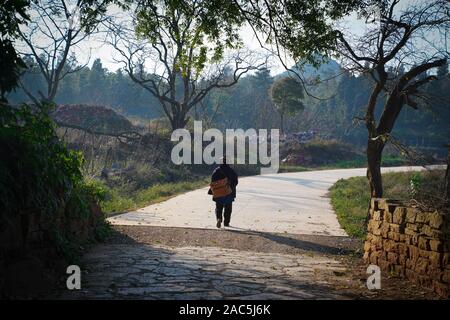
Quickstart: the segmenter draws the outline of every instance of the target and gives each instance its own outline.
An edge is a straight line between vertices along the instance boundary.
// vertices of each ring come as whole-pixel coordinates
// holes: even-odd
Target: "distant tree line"
[[[116,72],[111,72],[104,68],[100,59],[96,59],[90,68],[86,67],[74,73],[69,73],[60,81],[59,88],[54,100],[58,104],[83,104],[104,105],[120,111],[125,115],[146,118],[153,118],[161,116],[158,110],[156,98],[133,82],[127,75],[120,70]],[[25,61],[29,68],[24,74],[22,78],[23,85],[28,89],[33,96],[39,96],[39,92],[46,92],[47,88],[46,83],[36,63],[30,57]],[[24,101],[30,101],[27,95],[22,89],[18,88],[7,97],[11,102],[16,103]]]
[[[362,111],[370,94],[372,83],[368,75],[355,75],[345,73],[336,78],[311,86],[311,92],[322,100],[305,95],[303,110],[293,116],[286,115],[285,124],[286,133],[313,130],[326,139],[335,139],[363,146],[367,137],[365,129],[358,119],[363,116]],[[280,115],[270,96],[271,86],[283,75],[271,76],[269,69],[263,69],[243,77],[234,87],[219,89],[207,95],[204,100],[191,110],[192,119],[202,120],[209,126],[214,126],[222,129],[229,128],[280,128]],[[70,73],[62,80],[55,101],[59,104],[86,104],[107,106],[129,117],[146,120],[164,117],[157,99],[150,93],[130,79],[128,75],[120,70],[112,72],[104,68],[100,59],[96,59],[91,67],[86,67],[75,73]],[[447,65],[438,69],[437,80],[425,86],[423,90],[428,99],[421,101],[417,110],[407,109],[400,114],[397,125],[393,133],[396,137],[407,144],[428,147],[441,147],[450,135],[450,125],[447,120],[450,116],[450,77]],[[22,82],[36,94],[40,90],[45,90],[45,82],[31,60],[25,62],[31,66],[22,78]],[[7,97],[12,102],[28,101],[28,96],[19,88]],[[328,71],[322,78],[331,78],[332,74]],[[340,70],[332,70],[335,74],[339,74]],[[424,130],[417,131],[418,126]]]
[[[357,76],[345,72],[338,81],[333,81],[327,85],[322,84],[317,87],[315,92],[324,95],[328,92],[335,90],[336,95],[328,94],[331,98],[324,101],[317,101],[307,104],[309,113],[312,105],[320,117],[321,125],[318,129],[325,133],[329,138],[333,137],[354,144],[363,145],[368,137],[364,123],[364,111],[373,88],[373,81],[369,74]],[[450,107],[450,77],[448,71],[448,65],[444,65],[437,70],[437,80],[424,85],[421,95],[421,99],[417,99],[417,109],[405,108],[399,115],[392,135],[407,145],[412,146],[441,148],[450,136]],[[381,97],[376,105],[382,105],[387,97]],[[374,115],[378,119],[381,115],[381,111],[378,107]],[[297,118],[299,123],[303,122],[301,113]],[[418,77],[423,78],[428,75],[424,73]],[[302,125],[307,127],[306,123]]]

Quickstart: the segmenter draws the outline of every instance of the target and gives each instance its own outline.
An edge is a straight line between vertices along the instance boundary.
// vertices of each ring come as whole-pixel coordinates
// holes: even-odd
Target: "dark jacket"
[[[225,164],[222,164],[214,170],[211,178],[211,182],[212,182],[226,178],[228,178],[228,181],[232,190],[232,194],[230,195],[233,200],[236,196],[236,187],[238,183],[238,177],[236,173],[229,165]],[[212,194],[212,190],[208,190],[208,194]],[[212,201],[216,201],[215,197]]]

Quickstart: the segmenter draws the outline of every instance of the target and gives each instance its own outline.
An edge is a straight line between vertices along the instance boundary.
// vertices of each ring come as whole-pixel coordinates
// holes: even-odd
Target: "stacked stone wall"
[[[442,297],[448,298],[450,291],[450,266],[448,262],[450,245],[450,215],[437,212],[424,212],[416,208],[406,206],[399,202],[392,200],[375,198],[371,200],[368,224],[368,232],[364,247],[364,263],[378,265],[381,270],[407,279],[424,287],[431,288]]]

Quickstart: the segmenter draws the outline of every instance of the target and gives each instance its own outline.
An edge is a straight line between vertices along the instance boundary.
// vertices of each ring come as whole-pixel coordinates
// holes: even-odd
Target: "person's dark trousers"
[[[224,222],[224,225],[228,225],[230,222],[231,215],[232,211],[232,202],[228,204],[224,205],[216,202],[216,218],[219,219]],[[222,219],[222,213],[224,210],[223,217]]]

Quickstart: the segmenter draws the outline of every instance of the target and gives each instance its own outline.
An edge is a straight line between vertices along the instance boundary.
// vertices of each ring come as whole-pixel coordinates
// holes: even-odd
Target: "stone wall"
[[[368,225],[368,232],[364,247],[364,263],[378,265],[382,270],[405,278],[424,287],[432,288],[440,296],[448,298],[450,291],[450,266],[448,262],[450,245],[450,215],[437,212],[422,212],[416,208],[408,207],[394,200],[380,199],[372,199],[370,209]]]
[[[65,276],[67,265],[72,264],[72,260],[67,260],[58,249],[56,241],[52,235],[56,230],[72,240],[71,244],[75,247],[95,239],[95,228],[104,220],[103,214],[98,204],[93,201],[90,205],[90,215],[80,218],[77,213],[69,213],[69,207],[60,205],[54,224],[49,223],[52,216],[41,214],[38,210],[18,213],[9,217],[6,224],[0,223],[0,299],[20,299],[39,298],[49,293],[56,288],[61,276]]]

